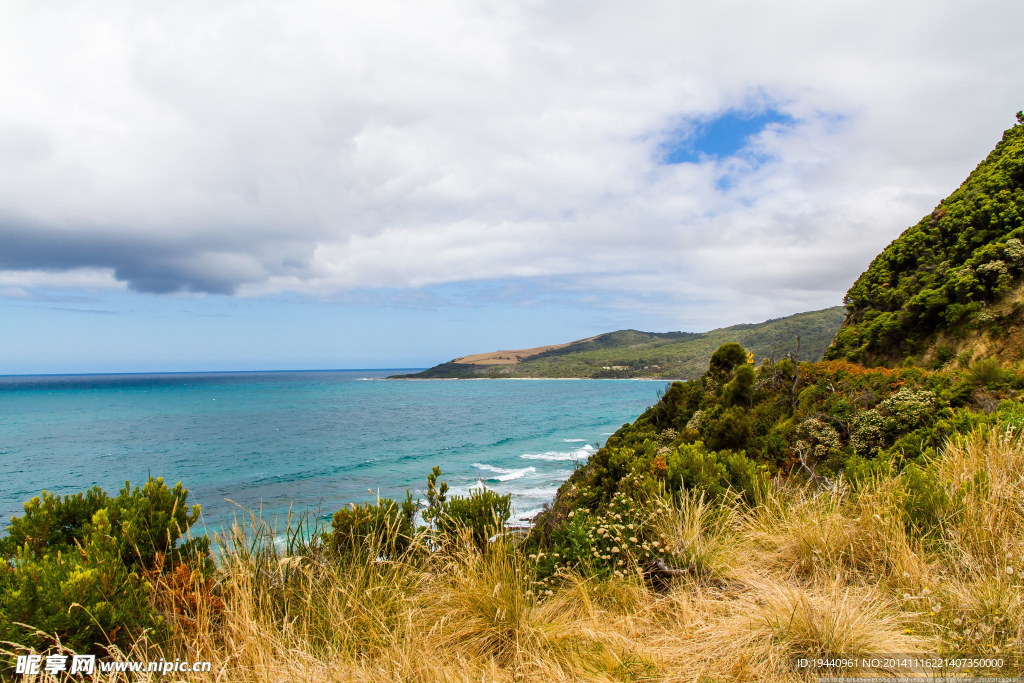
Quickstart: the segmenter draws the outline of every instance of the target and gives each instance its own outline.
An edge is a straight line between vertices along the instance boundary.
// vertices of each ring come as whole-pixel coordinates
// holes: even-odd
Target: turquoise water
[[[481,484],[512,496],[517,519],[530,516],[551,500],[559,484],[615,430],[655,401],[665,382],[618,380],[534,380],[402,381],[381,379],[395,370],[355,371],[0,377],[0,514],[4,521],[23,511],[21,504],[44,489],[63,495],[98,485],[115,494],[126,480],[142,484],[150,473],[172,483],[180,481],[191,491],[190,502],[200,502],[207,530],[214,531],[243,507],[262,510],[265,520],[303,509],[325,519],[344,503],[370,500],[376,495],[403,498],[406,489],[423,498],[427,472],[437,464],[456,494]]]

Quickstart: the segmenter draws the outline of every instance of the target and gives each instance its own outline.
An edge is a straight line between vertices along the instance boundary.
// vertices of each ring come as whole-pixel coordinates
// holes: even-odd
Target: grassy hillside
[[[703,373],[714,350],[725,342],[737,342],[745,346],[758,358],[780,358],[787,352],[796,350],[796,338],[800,336],[800,358],[819,360],[844,318],[843,308],[837,307],[753,324],[742,324],[703,333],[654,333],[624,330],[609,333],[529,357],[516,364],[494,365],[475,365],[451,361],[406,378],[571,377],[613,378],[646,377],[675,379],[695,377]]]
[[[1024,318],[1024,298],[1021,293],[1024,263],[1024,114],[1018,114],[1018,124],[1007,130],[995,148],[955,192],[941,202],[934,211],[894,240],[870,265],[850,289],[845,300],[850,316],[825,357],[875,364],[896,364],[910,358],[940,366],[965,353],[1009,360],[1024,359],[1024,341],[1018,333]]]

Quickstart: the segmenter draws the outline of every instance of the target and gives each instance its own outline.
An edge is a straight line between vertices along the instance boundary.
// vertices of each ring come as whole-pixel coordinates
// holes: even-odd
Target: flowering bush
[[[543,588],[547,587],[559,571],[574,570],[589,576],[642,576],[655,558],[664,558],[667,553],[667,541],[656,529],[656,521],[667,505],[659,498],[642,506],[621,491],[613,496],[610,503],[597,513],[583,508],[570,511],[566,522],[548,547],[530,554],[530,559],[535,560]]]

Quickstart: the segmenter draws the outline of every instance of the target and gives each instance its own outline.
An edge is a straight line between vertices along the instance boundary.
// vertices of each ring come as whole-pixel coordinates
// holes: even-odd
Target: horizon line
[[[365,372],[423,370],[430,368],[424,367],[380,367],[376,368],[321,368],[277,369],[249,370],[236,369],[230,370],[173,370],[151,371],[117,371],[81,372],[5,373],[0,373],[0,378],[39,377],[72,377],[105,376],[154,375],[239,374],[255,374],[317,372]]]

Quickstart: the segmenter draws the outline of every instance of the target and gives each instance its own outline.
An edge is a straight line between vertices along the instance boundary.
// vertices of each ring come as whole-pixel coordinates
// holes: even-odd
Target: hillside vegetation
[[[916,225],[909,228],[880,253],[850,289],[844,301],[850,314],[826,357],[875,364],[894,364],[909,359],[941,366],[963,353],[1019,362],[1024,356],[1022,280],[1024,269],[1024,114],[1018,114],[1018,124],[1007,130],[993,151],[978,165],[961,186]]]
[[[732,341],[741,343],[759,358],[780,358],[787,353],[796,351],[796,339],[800,336],[800,357],[807,360],[819,360],[844,319],[843,308],[835,307],[754,324],[740,324],[703,333],[656,333],[622,330],[601,335],[530,356],[519,362],[490,365],[470,364],[454,360],[416,374],[400,376],[406,378],[583,377],[590,378],[621,378],[640,377],[678,379],[696,377],[703,373],[712,354],[721,344]],[[506,357],[516,352],[501,352]]]

